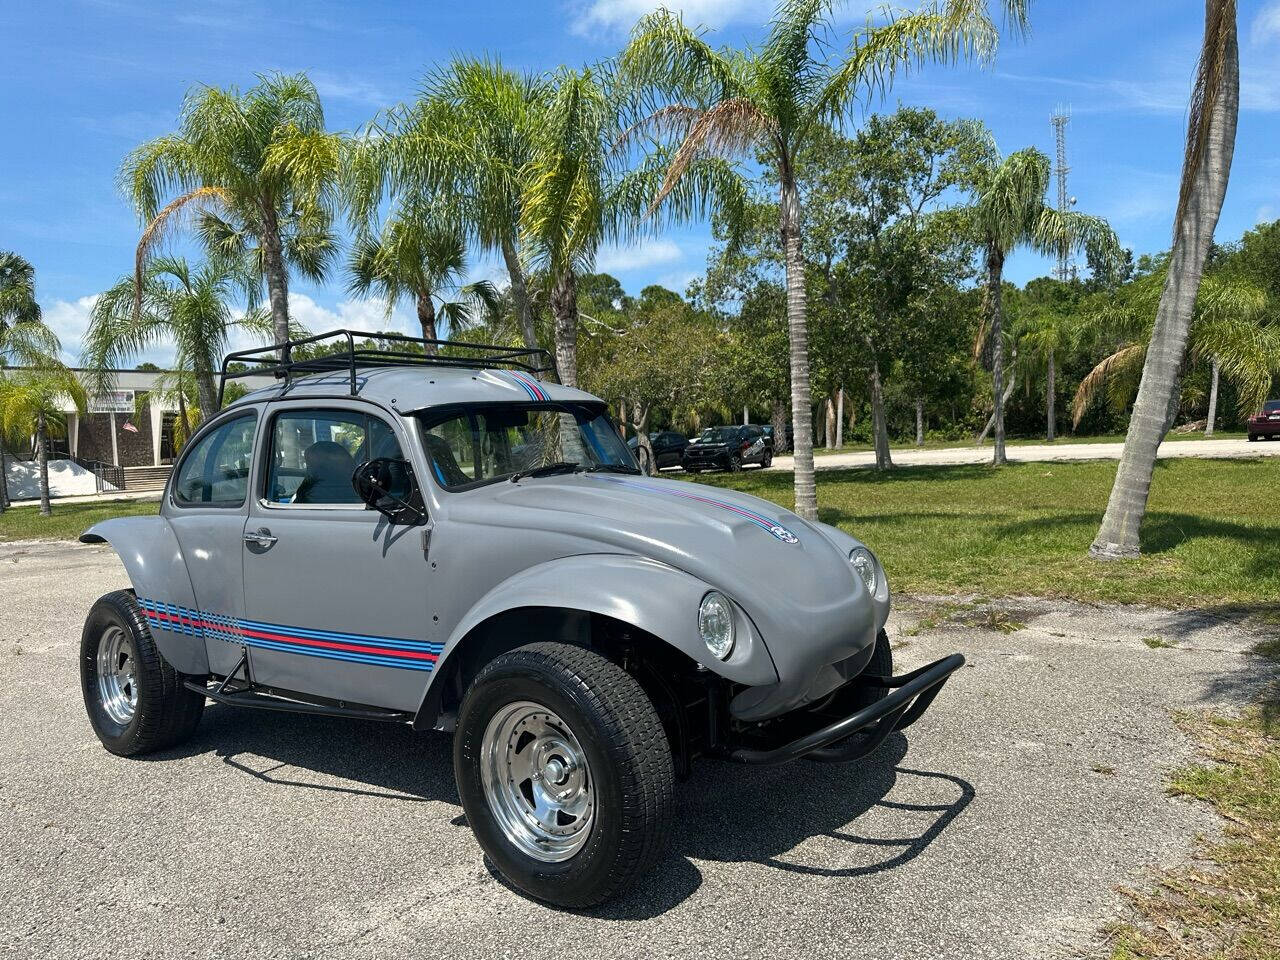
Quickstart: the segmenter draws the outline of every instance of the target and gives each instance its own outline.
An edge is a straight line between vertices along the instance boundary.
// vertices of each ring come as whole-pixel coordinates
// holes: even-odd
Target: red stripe
[[[232,628],[228,626],[166,613],[152,613],[151,615],[164,620],[177,621],[185,625],[203,629],[231,631],[236,635],[246,636],[298,645],[403,658],[433,662],[438,662],[438,655],[429,653],[382,648],[296,637],[241,628]]]

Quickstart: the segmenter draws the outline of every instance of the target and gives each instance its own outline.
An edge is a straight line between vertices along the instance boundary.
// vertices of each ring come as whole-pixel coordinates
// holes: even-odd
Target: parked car
[[[767,467],[772,464],[773,450],[772,439],[767,437],[761,427],[753,425],[711,427],[704,429],[697,439],[685,447],[682,458],[682,466],[686,471],[695,473],[711,469],[738,471],[745,465],[752,464]]]
[[[1273,400],[1265,403],[1261,412],[1250,418],[1247,424],[1248,439],[1252,442],[1264,437],[1268,438],[1280,435],[1280,400]]]
[[[891,599],[883,568],[866,546],[845,532],[741,493],[641,475],[599,398],[533,376],[549,360],[541,351],[445,344],[447,355],[423,355],[421,340],[383,335],[400,353],[360,350],[354,333],[340,332],[227,356],[222,385],[245,370],[273,370],[279,384],[246,395],[204,422],[182,451],[156,515],[111,519],[89,528],[81,541],[113,545],[132,586],[103,596],[88,613],[79,650],[82,691],[91,726],[108,751],[126,757],[172,748],[193,735],[207,702],[398,724],[452,733],[454,774],[466,819],[484,852],[511,884],[538,899],[573,909],[604,902],[654,867],[673,824],[673,785],[700,756],[771,765],[801,758],[833,762],[858,759],[920,716],[964,658],[957,653],[895,678],[885,626]],[[276,357],[333,338],[346,343],[346,352],[293,363]],[[751,808],[728,812],[750,826]]]
[[[682,461],[682,455],[689,442],[688,438],[675,431],[656,431],[649,434],[649,439],[653,450],[655,462],[654,469],[659,470],[667,467],[680,466]],[[627,440],[627,444],[633,456],[637,456],[639,445],[638,437],[634,435]]]

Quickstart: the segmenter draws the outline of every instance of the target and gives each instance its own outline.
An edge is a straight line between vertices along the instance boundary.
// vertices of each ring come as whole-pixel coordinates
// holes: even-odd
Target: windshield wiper
[[[588,468],[587,473],[602,472],[617,473],[631,475],[639,475],[643,472],[635,467],[619,464],[605,463],[601,463]]]
[[[515,472],[508,478],[513,483],[525,478],[547,476],[560,473],[567,473],[578,472],[581,468],[577,462],[559,461],[537,467]]]

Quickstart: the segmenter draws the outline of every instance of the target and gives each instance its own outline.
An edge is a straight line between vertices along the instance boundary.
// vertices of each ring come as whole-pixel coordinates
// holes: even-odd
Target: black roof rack
[[[290,384],[295,376],[324,372],[345,371],[349,374],[350,394],[354,396],[358,394],[357,367],[376,367],[446,366],[471,368],[512,367],[537,375],[555,370],[549,352],[539,348],[509,347],[449,340],[430,339],[391,333],[377,333],[342,329],[228,354],[222,361],[217,404],[221,407],[227,381],[255,375],[269,374]],[[307,359],[292,360],[292,350],[329,340],[346,340],[336,351]],[[382,344],[420,348],[422,352],[405,349],[360,348],[356,340],[372,341]],[[233,363],[245,365],[246,369],[237,371],[228,370]],[[435,353],[426,352],[429,345],[437,348]]]

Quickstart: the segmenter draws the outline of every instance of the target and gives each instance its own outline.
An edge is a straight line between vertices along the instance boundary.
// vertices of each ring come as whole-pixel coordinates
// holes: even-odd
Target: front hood
[[[515,537],[539,529],[599,544],[602,552],[626,552],[661,561],[697,577],[727,594],[748,612],[771,647],[786,633],[815,633],[831,638],[856,624],[860,638],[868,623],[882,620],[847,558],[847,550],[839,547],[821,529],[773,503],[725,489],[667,479],[603,474],[575,474],[495,484],[450,502],[450,520],[510,527]]]

